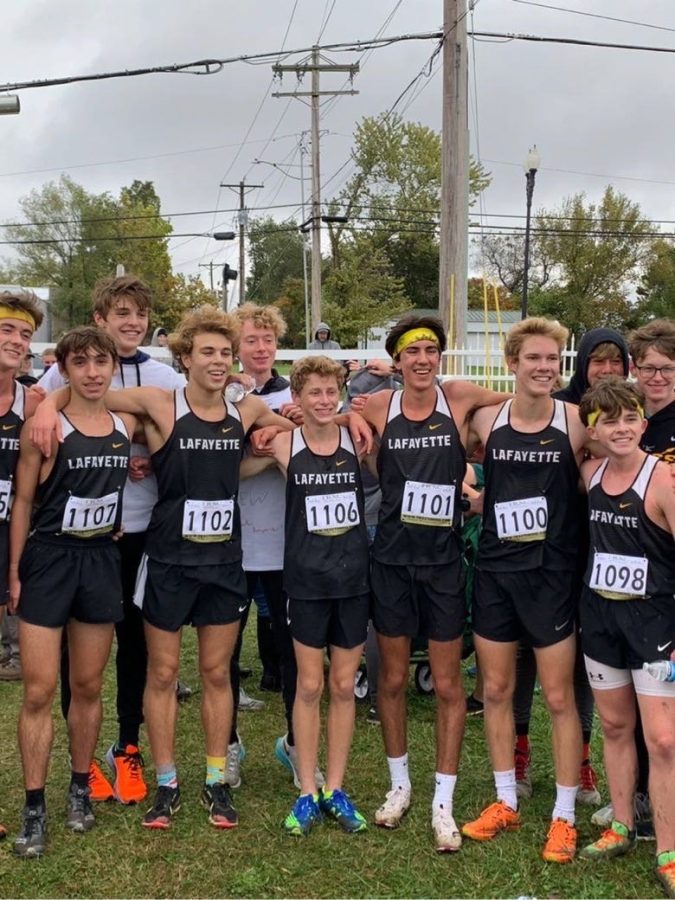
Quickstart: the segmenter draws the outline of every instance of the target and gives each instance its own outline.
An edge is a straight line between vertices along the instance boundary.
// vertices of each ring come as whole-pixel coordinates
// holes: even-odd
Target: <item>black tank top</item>
[[[321,599],[358,596],[369,593],[369,554],[359,462],[347,428],[341,427],[339,445],[333,454],[322,456],[313,453],[305,441],[300,427],[291,434],[291,448],[287,476],[285,525],[284,588],[289,596],[295,599]]]
[[[382,497],[377,531],[372,554],[378,561],[392,565],[441,565],[453,562],[461,551],[461,487],[466,468],[465,451],[442,389],[436,385],[436,402],[434,410],[425,420],[415,421],[407,419],[402,410],[404,391],[395,391],[391,397],[377,461]]]
[[[647,419],[647,427],[640,442],[640,447],[646,452],[654,455],[671,465],[675,465],[675,399],[670,404]]]
[[[33,517],[32,528],[38,536],[55,538],[60,542],[77,543],[86,538],[91,543],[107,543],[120,528],[122,516],[122,495],[128,469],[130,442],[125,425],[119,417],[111,413],[112,432],[104,436],[87,436],[77,430],[64,413],[59,412],[64,439],[58,448],[53,468],[43,483],[38,486],[36,501],[38,505]]]
[[[575,455],[569,440],[566,410],[563,402],[555,399],[552,418],[545,428],[535,434],[516,431],[510,424],[511,399],[502,405],[494,422],[486,445],[484,462],[485,486],[483,525],[479,545],[478,568],[488,571],[532,570],[543,566],[556,570],[566,570],[576,565],[576,558],[579,551],[577,527],[579,504],[578,482],[579,474]]]
[[[19,454],[20,436],[21,429],[25,419],[25,388],[14,380],[14,394],[13,401],[7,413],[0,417],[0,525],[5,525],[8,521],[12,495],[14,474]]]
[[[588,489],[590,532],[590,553],[584,580],[586,584],[602,596],[619,600],[675,595],[675,566],[673,562],[673,536],[650,519],[645,512],[644,501],[653,472],[659,461],[656,456],[647,456],[632,485],[619,495],[610,495],[603,490],[602,479],[608,463],[604,461],[593,474]]]
[[[158,484],[158,500],[153,510],[148,532],[146,551],[149,557],[159,562],[192,566],[230,564],[242,558],[239,507],[237,501],[239,482],[239,469],[244,441],[244,433],[238,410],[234,404],[223,400],[223,418],[217,421],[207,421],[200,418],[190,409],[184,387],[174,392],[175,422],[171,435],[163,446],[151,456]]]

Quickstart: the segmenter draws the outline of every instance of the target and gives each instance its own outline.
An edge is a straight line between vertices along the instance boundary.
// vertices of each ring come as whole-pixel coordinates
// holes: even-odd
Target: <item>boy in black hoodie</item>
[[[578,405],[586,390],[601,378],[610,375],[628,376],[629,360],[626,342],[619,332],[609,328],[597,328],[585,333],[578,346],[576,368],[568,386],[554,393],[554,398]],[[529,740],[529,725],[536,674],[536,664],[533,652],[529,646],[521,644],[518,653],[514,707],[516,733],[515,762],[518,798],[529,798],[532,794],[532,784],[529,771],[531,755]],[[580,774],[580,785],[577,801],[591,805],[600,805],[601,798],[597,788],[597,777],[590,760],[590,741],[593,717],[593,698],[586,674],[583,657],[578,647],[575,671],[575,688],[576,702],[582,727],[583,747],[583,759]],[[587,512],[584,503],[579,522],[580,545],[585,548],[588,542]],[[586,549],[579,554],[579,590],[586,561]]]

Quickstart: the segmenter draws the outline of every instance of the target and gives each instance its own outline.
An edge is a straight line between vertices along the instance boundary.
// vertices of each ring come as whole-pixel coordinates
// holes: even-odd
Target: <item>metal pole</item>
[[[240,203],[239,216],[239,305],[243,305],[245,301],[245,229],[246,221],[245,198],[245,182],[242,180],[239,185]]]
[[[531,212],[533,195],[536,173],[536,169],[531,169],[525,173],[526,181],[526,216],[524,260],[523,281],[521,301],[521,319],[525,319],[528,315],[529,262],[530,252],[530,242]]]
[[[306,347],[310,342],[310,318],[309,295],[308,276],[307,253],[307,242],[304,233],[301,233],[302,241],[303,272],[304,294],[305,326]],[[305,194],[304,171],[304,156],[306,152],[306,148],[304,144],[304,136],[306,132],[302,132],[300,143],[301,190],[302,221],[306,222]]]
[[[312,236],[311,294],[312,330],[313,334],[321,320],[321,209],[320,186],[319,103],[320,76],[319,63],[319,49],[316,45],[312,51],[311,96],[311,131],[312,153],[312,220],[311,224]]]
[[[228,283],[227,279],[223,276],[222,283],[222,292],[221,305],[224,312],[228,312]]]

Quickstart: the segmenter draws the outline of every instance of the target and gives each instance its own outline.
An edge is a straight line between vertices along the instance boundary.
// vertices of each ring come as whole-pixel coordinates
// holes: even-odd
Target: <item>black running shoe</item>
[[[466,699],[467,716],[482,716],[484,712],[484,703],[476,698],[473,694],[469,694]]]
[[[143,827],[153,829],[168,830],[171,826],[171,820],[173,816],[180,808],[180,790],[178,786],[174,788],[165,786],[159,786],[157,790],[154,806],[144,815],[142,822]]]
[[[201,803],[209,811],[209,822],[216,827],[223,829],[235,827],[238,823],[238,814],[233,805],[232,797],[229,786],[223,783],[211,785],[204,785],[201,797]]]
[[[66,827],[74,833],[84,833],[92,829],[96,821],[91,803],[90,796],[90,788],[71,784],[67,795],[66,812]]]
[[[24,807],[22,814],[22,828],[14,843],[14,853],[18,856],[24,858],[36,858],[42,856],[46,849],[47,825],[46,807]]]

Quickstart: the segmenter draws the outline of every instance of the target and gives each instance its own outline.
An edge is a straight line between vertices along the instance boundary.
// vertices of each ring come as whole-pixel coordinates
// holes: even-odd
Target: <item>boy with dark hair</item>
[[[125,804],[142,802],[147,795],[140,745],[140,727],[143,721],[142,705],[147,665],[147,654],[141,613],[133,603],[135,580],[145,544],[147,527],[157,498],[157,483],[149,460],[147,445],[133,442],[128,477],[124,491],[123,534],[118,543],[124,599],[124,617],[115,626],[117,642],[116,659],[118,739],[106,752],[106,760],[114,776],[113,787],[109,784],[96,761],[92,760],[90,768],[90,782],[93,800],[100,801],[114,798]],[[139,349],[147,333],[152,303],[152,295],[149,286],[134,274],[100,280],[94,287],[92,306],[94,323],[113,340],[119,359],[111,384],[112,389],[141,386],[151,386],[171,391],[185,385],[185,378],[168,366],[155,360]],[[40,386],[49,393],[63,386],[65,382],[57,366],[52,366],[40,380]],[[61,686],[63,711],[66,718],[69,704],[68,659],[65,653]]]
[[[600,838],[580,852],[582,857],[593,861],[625,854],[635,845],[634,804],[637,764],[634,734],[636,697],[640,710],[650,762],[650,793],[656,837],[657,875],[669,898],[675,894],[675,682],[661,682],[644,669],[646,664],[671,658],[675,636],[675,566],[673,559],[675,528],[675,499],[668,465],[640,449],[640,441],[646,428],[641,391],[635,386],[613,378],[601,381],[583,397],[579,412],[589,434],[604,450],[608,458],[585,462],[581,471],[588,490],[591,546],[581,607],[582,638],[587,670],[603,727],[606,771],[615,819]]]
[[[10,608],[20,614],[19,634],[25,691],[18,730],[26,793],[22,830],[13,847],[19,857],[38,857],[45,851],[47,824],[44,792],[53,735],[51,708],[58,681],[62,632],[67,627],[69,639],[71,700],[68,718],[72,771],[67,801],[67,827],[76,833],[90,830],[95,820],[90,802],[89,769],[101,722],[101,683],[112,642],[114,624],[123,617],[118,548],[113,541],[122,523],[122,490],[128,467],[131,435],[136,425],[133,416],[115,416],[107,411],[104,401],[118,356],[110,338],[96,328],[78,327],[63,337],[55,349],[59,368],[70,384],[69,398],[60,415],[63,443],[54,442],[48,458],[30,443],[27,423],[22,432],[15,499],[10,526]],[[34,501],[39,503],[31,519]]]
[[[307,835],[323,812],[337,821],[346,832],[361,832],[367,824],[342,788],[354,726],[355,700],[353,688],[366,637],[369,601],[368,569],[369,558],[360,470],[360,453],[355,449],[346,427],[333,423],[344,379],[344,366],[320,355],[298,360],[291,369],[291,395],[303,414],[303,425],[292,432],[280,433],[271,444],[274,461],[286,477],[286,516],[284,576],[288,618],[299,672],[293,715],[300,794],[283,826],[290,835]],[[316,774],[320,721],[320,702],[323,691],[324,651],[330,647],[330,698],[327,716],[327,765],[325,788],[317,784]],[[244,472],[260,470],[271,460],[250,458],[243,463]]]

